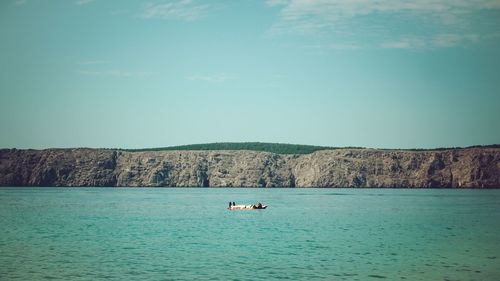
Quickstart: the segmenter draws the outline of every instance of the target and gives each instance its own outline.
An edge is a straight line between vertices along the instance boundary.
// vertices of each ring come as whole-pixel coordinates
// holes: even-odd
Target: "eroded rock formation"
[[[83,149],[18,150],[14,149],[0,150],[0,186],[134,186],[157,187],[161,186],[212,187],[500,187],[500,148],[490,148],[453,149],[438,151],[418,151],[354,149],[325,150],[303,155],[282,155],[264,152],[244,151],[166,151],[132,152],[102,149]]]

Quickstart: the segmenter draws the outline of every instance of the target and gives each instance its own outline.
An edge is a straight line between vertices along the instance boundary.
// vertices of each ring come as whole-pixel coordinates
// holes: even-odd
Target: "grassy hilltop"
[[[177,146],[136,149],[120,149],[120,150],[133,152],[148,151],[188,150],[241,150],[260,151],[281,154],[307,154],[321,150],[346,149],[365,149],[365,147],[333,147],[325,146],[303,145],[293,144],[275,143],[253,142],[222,142],[220,143],[194,144]],[[420,148],[410,149],[380,149],[384,150],[421,151],[438,151],[450,149],[464,149],[461,147],[447,147],[442,148],[438,148],[424,149]],[[497,144],[493,145],[480,146],[482,145],[466,147],[469,148],[499,148],[500,145]]]
[[[280,154],[308,154],[319,150],[334,149],[336,148],[332,147],[320,146],[291,144],[273,143],[249,142],[226,142],[222,143],[195,144],[187,145],[156,148],[136,149],[124,149],[127,151],[154,151],[177,150],[244,150],[259,151],[270,152]]]

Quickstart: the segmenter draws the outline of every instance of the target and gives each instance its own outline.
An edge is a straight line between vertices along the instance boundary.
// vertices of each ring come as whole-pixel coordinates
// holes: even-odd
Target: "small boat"
[[[267,205],[257,204],[253,205],[231,205],[233,206],[226,208],[229,210],[253,210],[266,209],[267,207]]]

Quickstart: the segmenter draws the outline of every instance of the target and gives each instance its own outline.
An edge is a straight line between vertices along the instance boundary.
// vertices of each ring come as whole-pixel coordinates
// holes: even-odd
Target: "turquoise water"
[[[161,189],[91,188],[0,188],[0,280],[41,280],[45,279],[68,280],[268,280],[273,279],[314,280],[500,280],[500,190],[330,189],[202,189],[167,188]],[[227,201],[249,204],[259,201],[270,206],[266,210],[236,211],[226,210]]]

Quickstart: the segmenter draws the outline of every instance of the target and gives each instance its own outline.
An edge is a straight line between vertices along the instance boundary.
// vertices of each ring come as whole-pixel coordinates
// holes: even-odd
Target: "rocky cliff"
[[[14,149],[0,149],[0,186],[136,186],[157,187],[161,186],[212,187],[500,187],[500,148],[482,148],[454,149],[438,151],[417,151],[353,149],[324,150],[302,155],[282,155],[265,152],[243,151],[165,151],[131,152],[117,150],[81,149],[18,150]]]

